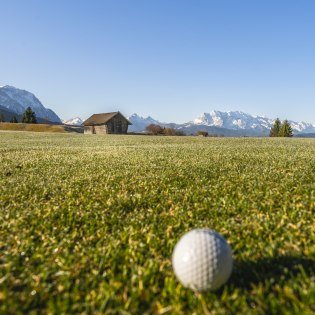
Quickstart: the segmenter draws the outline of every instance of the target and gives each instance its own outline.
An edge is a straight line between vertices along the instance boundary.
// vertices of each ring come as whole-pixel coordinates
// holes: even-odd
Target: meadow
[[[315,139],[164,137],[138,136],[108,136],[12,132],[0,132],[0,314],[9,314],[266,314],[314,314],[315,308]],[[216,230],[225,237],[233,249],[234,267],[230,280],[219,291],[196,294],[182,287],[173,274],[171,263],[171,256],[175,244],[184,233],[196,227],[206,227]]]
[[[83,133],[83,129],[82,127],[72,126],[61,125],[45,124],[38,124],[22,123],[18,123],[0,122],[0,131],[19,131],[36,132],[40,132],[59,133],[63,133],[72,132]]]

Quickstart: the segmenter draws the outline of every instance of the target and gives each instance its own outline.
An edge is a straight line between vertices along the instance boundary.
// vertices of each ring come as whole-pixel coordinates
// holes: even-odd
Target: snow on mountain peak
[[[198,125],[202,125],[220,127],[230,129],[254,129],[269,128],[270,122],[268,119],[260,117],[258,118],[240,111],[233,111],[223,112],[214,110],[209,113],[204,113],[200,116],[194,120],[194,123]]]
[[[267,118],[266,116],[255,116],[245,113],[241,111],[231,111],[225,112],[213,110],[208,113],[203,113],[198,117],[189,123],[189,126],[196,125],[194,126],[216,127],[223,128],[231,130],[251,130],[259,133],[263,132],[267,134],[274,122],[274,119]],[[315,132],[315,126],[309,123],[289,121],[294,131],[299,132]]]
[[[72,118],[68,120],[63,120],[62,122],[66,125],[72,125],[79,126],[83,124],[83,120],[79,117],[74,117],[76,118]]]

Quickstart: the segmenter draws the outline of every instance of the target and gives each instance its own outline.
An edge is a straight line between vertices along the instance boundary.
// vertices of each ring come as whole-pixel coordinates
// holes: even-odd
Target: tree
[[[164,135],[169,136],[174,136],[175,134],[175,130],[172,128],[164,128],[163,133]]]
[[[282,137],[292,137],[293,135],[293,131],[291,126],[288,121],[289,120],[285,120],[282,124],[282,125],[279,132],[279,136]]]
[[[23,123],[27,123],[36,124],[37,122],[36,114],[35,113],[31,108],[32,107],[28,107],[25,111],[23,115],[22,122]]]
[[[18,123],[18,121],[16,117],[17,116],[13,116],[11,120],[10,119],[10,123]]]
[[[164,129],[160,126],[155,124],[151,124],[147,126],[146,129],[150,134],[157,135],[163,134]]]
[[[1,113],[0,116],[0,122],[5,122],[5,118],[3,113]]]
[[[273,127],[271,128],[269,136],[272,137],[278,137],[280,132],[280,130],[282,126],[281,122],[279,118],[277,118],[274,123]]]

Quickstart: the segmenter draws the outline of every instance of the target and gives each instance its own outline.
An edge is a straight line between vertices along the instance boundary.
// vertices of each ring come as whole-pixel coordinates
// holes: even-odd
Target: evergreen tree
[[[31,108],[32,107],[28,107],[25,111],[23,115],[22,122],[23,123],[27,123],[36,124],[37,122],[36,114],[35,113]]]
[[[288,121],[289,120],[285,120],[282,125],[280,130],[279,135],[281,137],[292,137],[293,135],[293,131],[291,126]]]
[[[5,118],[3,113],[1,113],[0,116],[0,122],[5,122]]]
[[[16,117],[17,116],[13,116],[11,120],[10,119],[10,123],[18,123],[18,121]]]
[[[272,137],[278,137],[282,126],[281,123],[280,119],[278,118],[277,118],[274,123],[273,127],[271,128],[269,136]]]

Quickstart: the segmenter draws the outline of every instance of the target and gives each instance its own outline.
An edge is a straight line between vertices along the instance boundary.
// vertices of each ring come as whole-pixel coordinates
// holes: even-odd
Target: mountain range
[[[31,107],[35,113],[40,122],[46,122],[61,123],[61,120],[55,112],[48,108],[45,108],[43,105],[35,95],[27,91],[10,86],[7,85],[0,87],[0,110],[5,116],[11,114],[11,116],[15,115],[19,117],[22,115],[27,107]]]
[[[129,131],[134,132],[142,132],[148,124],[157,124],[165,127],[169,127],[184,131],[187,135],[199,131],[207,131],[208,133],[229,136],[267,136],[271,127],[272,127],[274,120],[263,116],[255,116],[238,111],[231,111],[227,112],[217,111],[212,111],[209,113],[204,113],[198,117],[186,123],[181,124],[171,123],[163,123],[151,117],[144,118],[136,114],[134,114],[128,117],[132,124],[129,128]],[[293,129],[294,133],[315,133],[315,125],[310,123],[289,121]]]
[[[199,131],[205,131],[211,134],[215,134],[227,136],[267,136],[273,124],[274,120],[263,116],[255,116],[239,111],[232,111],[224,112],[215,110],[208,113],[204,113],[198,117],[188,122],[181,124],[175,123],[161,122],[155,119],[150,116],[146,117],[142,117],[135,113],[128,117],[132,124],[127,131],[132,132],[144,132],[146,128],[149,124],[157,124],[161,126],[180,130],[187,134],[193,134]],[[15,114],[19,121],[26,108],[30,106],[35,112],[39,122],[45,122],[79,126],[84,122],[79,116],[71,119],[62,121],[54,111],[45,107],[33,93],[7,85],[0,88],[0,112],[8,122]],[[304,122],[289,121],[295,134],[308,134],[315,133],[315,125]]]
[[[144,132],[147,126],[151,124],[156,124],[165,127],[173,128],[182,131],[187,134],[193,134],[199,131],[206,131],[210,134],[215,134],[227,136],[268,136],[271,128],[274,122],[274,119],[261,116],[255,116],[238,111],[231,111],[227,112],[217,111],[212,111],[209,113],[204,113],[198,117],[186,123],[181,124],[161,122],[155,119],[150,116],[146,117],[142,117],[135,113],[127,117],[132,124],[128,129],[129,132]],[[315,133],[315,125],[310,123],[302,122],[289,121],[295,134],[302,134]],[[73,125],[81,125],[83,120],[77,117],[63,122],[66,124]]]

